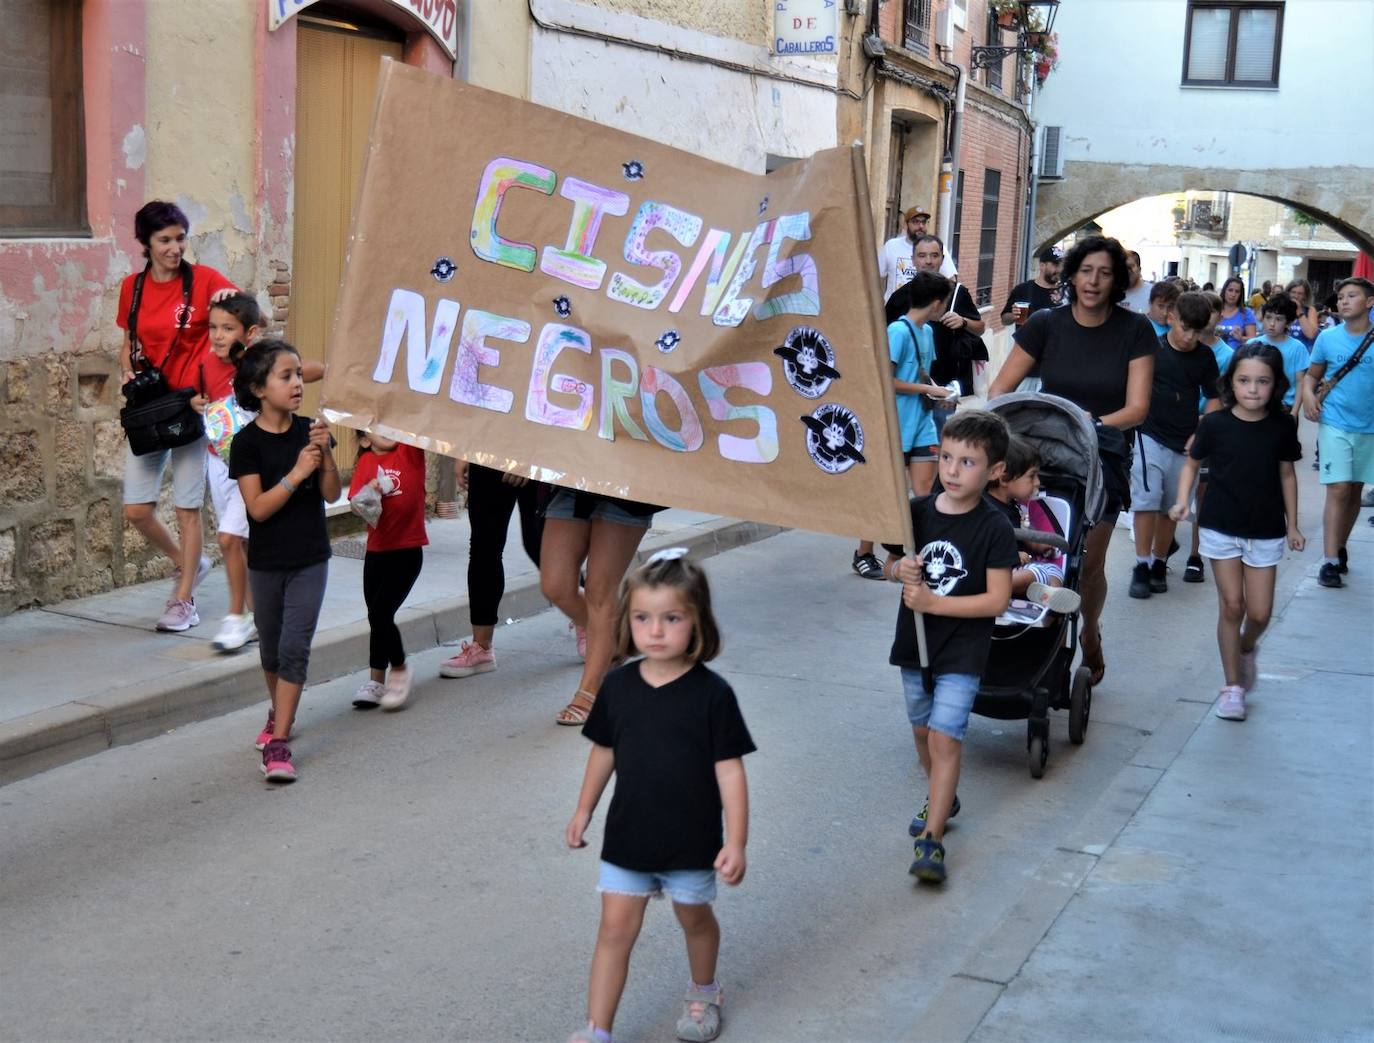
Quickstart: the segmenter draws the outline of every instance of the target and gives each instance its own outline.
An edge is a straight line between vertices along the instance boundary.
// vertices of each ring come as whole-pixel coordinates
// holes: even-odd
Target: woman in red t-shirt
[[[133,378],[131,325],[146,362],[162,370],[170,389],[200,388],[199,364],[208,350],[208,313],[210,303],[237,290],[219,271],[184,261],[189,221],[176,205],[157,200],[144,205],[135,216],[135,234],[148,261],[142,272],[127,276],[121,287],[116,323],[126,332],[120,353],[122,386]],[[199,623],[193,592],[211,566],[203,554],[201,513],[206,487],[206,442],[203,438],[178,448],[136,457],[126,446],[123,486],[124,517],[154,546],[170,557],[179,569],[176,585],[156,626],[161,631],[183,631]],[[163,475],[170,461],[172,472],[172,492],[180,541],[174,539],[155,514]],[[136,317],[132,316],[135,282],[142,281]]]
[[[384,710],[398,710],[406,704],[413,682],[395,615],[416,582],[422,566],[422,547],[428,543],[425,522],[425,462],[422,450],[368,432],[359,436],[360,450],[349,491],[350,499],[368,485],[381,493],[382,512],[375,526],[369,526],[363,573],[363,589],[370,628],[369,677],[356,692],[352,705],[363,710],[381,705]]]

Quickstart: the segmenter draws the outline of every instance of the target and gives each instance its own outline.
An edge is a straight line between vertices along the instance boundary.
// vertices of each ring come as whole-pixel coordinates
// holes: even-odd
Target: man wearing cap
[[[1030,315],[1037,311],[1058,306],[1062,301],[1059,277],[1061,259],[1058,249],[1051,247],[1042,251],[1038,257],[1039,271],[1035,278],[1019,284],[1012,289],[1000,317],[1003,325],[1023,325]],[[1018,309],[1017,304],[1024,306]]]
[[[914,206],[907,209],[903,215],[906,233],[892,238],[884,244],[879,254],[879,273],[884,282],[884,300],[889,299],[895,290],[909,281],[915,275],[914,244],[918,238],[928,234],[928,226],[931,215],[924,207]],[[957,275],[953,260],[945,256],[938,273],[950,279]]]

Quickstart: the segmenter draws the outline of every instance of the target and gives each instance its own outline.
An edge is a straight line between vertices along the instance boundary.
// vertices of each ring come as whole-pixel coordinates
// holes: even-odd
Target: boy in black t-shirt
[[[1198,422],[1198,401],[1203,399],[1205,413],[1220,408],[1218,384],[1220,375],[1215,355],[1202,341],[1213,315],[1205,293],[1191,291],[1178,296],[1169,309],[1169,329],[1157,342],[1149,413],[1140,428],[1130,476],[1134,537],[1137,557],[1128,591],[1132,598],[1144,598],[1167,591],[1167,559],[1177,526],[1168,514]]]
[[[1007,607],[1011,596],[1012,570],[1020,562],[1012,529],[1005,517],[983,497],[989,481],[1001,475],[1010,435],[1005,422],[994,413],[977,410],[958,413],[944,427],[940,453],[941,492],[911,501],[914,544],[919,549],[915,560],[903,557],[904,549],[891,546],[887,572],[904,585],[889,662],[901,668],[903,687],[918,755],[930,783],[925,807],[911,825],[915,856],[909,871],[923,881],[941,882],[945,877],[943,837],[946,821],[959,811],[956,794],[964,735],[989,651],[995,618]],[[919,660],[914,613],[923,613],[934,691],[927,690]]]

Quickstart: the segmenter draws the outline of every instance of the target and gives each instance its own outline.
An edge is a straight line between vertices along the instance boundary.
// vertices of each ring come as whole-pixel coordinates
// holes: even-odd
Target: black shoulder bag
[[[144,356],[137,334],[137,323],[144,283],[149,272],[149,266],[135,278],[127,326],[130,339],[130,364],[135,376],[122,388],[127,404],[120,410],[120,420],[134,455],[143,456],[189,444],[203,437],[205,433],[203,418],[190,404],[196,392],[192,389],[170,390],[163,373]],[[170,359],[189,320],[193,275],[192,267],[183,261],[181,266],[182,304],[174,337],[166,355]]]

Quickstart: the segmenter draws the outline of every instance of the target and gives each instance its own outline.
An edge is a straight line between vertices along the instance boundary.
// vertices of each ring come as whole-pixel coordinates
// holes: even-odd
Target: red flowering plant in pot
[[[1035,35],[1040,38],[1032,44],[1034,51],[1034,57],[1033,66],[1037,84],[1043,84],[1053,70],[1057,67],[1059,62],[1058,33],[1040,33]]]

